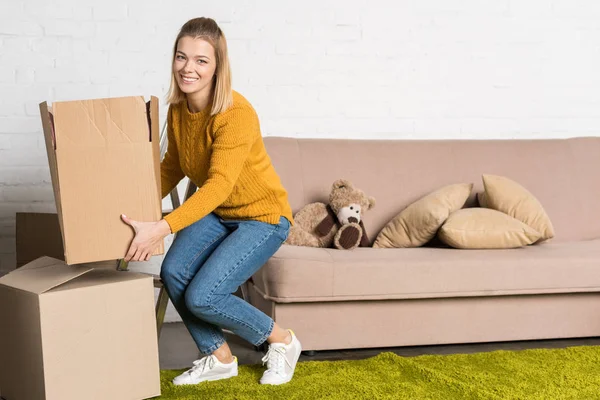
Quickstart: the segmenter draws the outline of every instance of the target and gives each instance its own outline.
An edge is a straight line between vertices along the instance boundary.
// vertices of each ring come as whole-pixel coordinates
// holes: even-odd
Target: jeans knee
[[[187,308],[195,315],[199,317],[206,316],[214,313],[213,310],[211,299],[206,297],[205,294],[199,295],[193,291],[188,290],[185,294],[185,303]]]
[[[179,281],[183,281],[182,271],[180,266],[179,269],[176,264],[169,262],[166,259],[161,266],[160,277],[165,287],[172,287],[174,282]]]
[[[172,276],[172,273],[168,267],[169,266],[165,263],[163,263],[161,267],[160,273],[160,277],[164,284],[168,284],[166,283],[169,282]]]
[[[219,308],[221,307],[219,303],[227,298],[225,296],[214,294],[208,297],[204,295],[194,295],[193,291],[187,290],[185,296],[186,307],[196,316],[209,320],[214,316],[220,315]],[[197,293],[206,293],[206,291],[200,291]]]

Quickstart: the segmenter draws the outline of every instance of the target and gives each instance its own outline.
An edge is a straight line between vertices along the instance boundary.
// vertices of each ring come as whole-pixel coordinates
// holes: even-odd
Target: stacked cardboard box
[[[138,221],[158,221],[162,215],[160,189],[160,145],[158,117],[158,102],[155,97],[147,104],[141,96],[118,98],[54,103],[52,111],[44,102],[40,107],[49,164],[65,251],[65,261],[70,264],[116,259],[124,256],[133,237],[133,229],[122,222],[120,215],[124,214]],[[164,250],[162,245],[155,254],[162,254]]]
[[[105,269],[92,268],[86,265],[70,266],[59,260],[43,256],[0,279],[0,347],[0,391],[6,400],[19,400],[144,399],[160,395],[160,384],[154,304],[153,280],[148,274],[122,273]]]
[[[153,279],[149,275],[117,271],[110,267],[126,254],[135,232],[120,219],[121,213],[139,221],[157,221],[161,218],[158,102],[154,97],[147,104],[141,96],[53,103],[52,111],[45,102],[39,105],[58,214],[19,214],[17,224],[18,269],[0,279],[0,394],[7,400],[145,399],[160,395],[157,333],[155,320]],[[163,254],[162,244],[155,254]]]

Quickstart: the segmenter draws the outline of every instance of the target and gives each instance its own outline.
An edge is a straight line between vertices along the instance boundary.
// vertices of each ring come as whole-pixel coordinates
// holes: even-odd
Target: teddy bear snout
[[[342,208],[337,212],[337,217],[339,222],[343,225],[353,222],[358,223],[361,219],[360,211],[361,209],[360,204],[352,203]]]

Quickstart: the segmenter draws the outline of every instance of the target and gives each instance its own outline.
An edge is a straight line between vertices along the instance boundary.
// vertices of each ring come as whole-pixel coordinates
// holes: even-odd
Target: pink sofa
[[[294,329],[301,339],[305,350],[335,349],[600,336],[600,138],[582,138],[547,140],[437,140],[433,141],[301,139],[269,137],[264,142],[288,193],[294,213],[312,201],[326,201],[332,181],[345,177],[378,201],[376,207],[365,215],[365,225],[372,242],[387,222],[411,202],[444,185],[462,182],[474,182],[473,194],[465,206],[475,206],[475,193],[483,190],[481,176],[485,173],[510,177],[529,189],[544,206],[555,228],[556,237],[544,244],[509,250],[463,250],[427,247],[404,249],[384,249],[362,248],[350,251],[284,245],[247,284],[249,301],[272,317],[282,326]]]

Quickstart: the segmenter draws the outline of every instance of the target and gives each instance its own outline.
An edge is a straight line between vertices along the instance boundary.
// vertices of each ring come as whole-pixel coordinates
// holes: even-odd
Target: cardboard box
[[[69,264],[118,259],[124,257],[134,236],[134,230],[121,220],[120,215],[124,214],[138,221],[157,221],[161,219],[160,162],[158,100],[154,96],[147,104],[141,96],[62,102],[54,102],[51,111],[46,102],[40,103],[40,109],[52,181],[64,248],[65,261]],[[164,254],[163,245],[153,254]]]
[[[48,257],[43,257],[0,278],[0,392],[6,400],[95,400],[144,399],[160,395],[160,376],[154,304],[153,279],[148,275],[91,268],[87,266],[70,266],[61,261]]]
[[[64,251],[58,215],[55,213],[40,213],[27,212],[23,213],[16,213],[16,267],[18,268],[31,262],[41,257],[46,256],[64,261]],[[94,268],[103,268],[116,269],[118,264],[118,260],[99,261],[87,264]]]
[[[17,268],[35,260],[40,257],[45,256],[64,260],[64,248],[62,242],[61,232],[57,213],[18,213],[16,215],[16,264]]]

